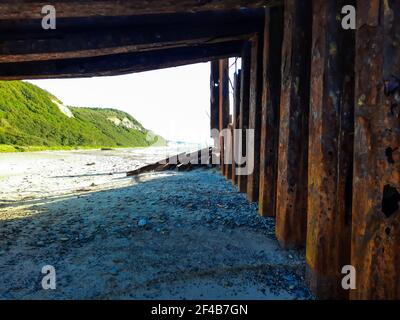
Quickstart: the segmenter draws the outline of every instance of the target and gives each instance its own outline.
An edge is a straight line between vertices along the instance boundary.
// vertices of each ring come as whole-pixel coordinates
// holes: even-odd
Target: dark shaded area
[[[385,185],[384,188],[383,193],[382,206],[382,210],[386,217],[388,218],[390,217],[399,210],[400,194],[397,190],[397,189],[393,187],[390,185]]]

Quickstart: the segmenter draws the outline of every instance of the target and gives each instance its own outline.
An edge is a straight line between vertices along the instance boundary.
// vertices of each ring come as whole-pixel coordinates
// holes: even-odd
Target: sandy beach
[[[252,204],[215,170],[206,168],[187,172],[148,173],[132,178],[126,177],[126,172],[142,165],[162,159],[165,154],[164,148],[138,149],[39,152],[35,153],[0,154],[0,299],[241,299],[312,299],[304,280],[304,251],[281,251],[274,236],[274,220],[258,217],[256,204]],[[57,274],[57,290],[43,290],[41,269],[45,265],[53,265]]]

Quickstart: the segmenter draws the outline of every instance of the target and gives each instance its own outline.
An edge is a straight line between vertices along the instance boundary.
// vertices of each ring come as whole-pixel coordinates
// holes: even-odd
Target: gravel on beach
[[[148,173],[132,178],[126,177],[124,173],[140,164],[142,160],[120,152],[104,151],[69,152],[65,151],[22,156],[0,157],[0,168],[15,168],[0,173],[0,268],[0,299],[313,299],[304,281],[305,266],[304,252],[296,250],[285,251],[280,248],[275,237],[274,220],[257,215],[257,205],[252,203],[215,169],[200,169],[189,172],[176,172]],[[41,272],[44,265],[55,266],[57,290],[43,290],[41,283],[44,276]]]

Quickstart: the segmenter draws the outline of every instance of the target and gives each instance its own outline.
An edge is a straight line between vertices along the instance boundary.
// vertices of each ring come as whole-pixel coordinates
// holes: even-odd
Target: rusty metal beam
[[[242,135],[241,150],[242,155],[246,155],[248,151],[246,141],[246,131],[249,125],[249,113],[250,91],[250,79],[251,57],[251,42],[246,42],[243,47],[242,56],[241,54],[242,62],[241,75],[240,110],[240,116],[239,127],[241,131]],[[240,175],[238,180],[238,184],[240,192],[245,193],[247,192],[247,175]]]
[[[275,217],[276,213],[276,198],[278,159],[279,119],[281,84],[281,69],[284,13],[281,6],[276,8],[267,8],[264,35],[264,56],[263,93],[261,123],[260,167],[259,208],[259,213],[263,216],[268,216]]]
[[[63,78],[84,77],[105,76],[126,74],[179,66],[196,63],[205,62],[222,58],[232,57],[240,55],[243,44],[240,40],[226,43],[158,50],[138,53],[131,53],[97,57],[74,59],[43,61],[15,63],[0,63],[0,79],[5,80],[37,79],[44,78]]]
[[[354,122],[354,88],[355,34],[354,30],[344,30],[336,17],[341,15],[341,8],[347,4],[356,5],[348,0],[339,0],[325,1],[313,0],[313,26],[310,113],[308,191],[307,262],[308,266],[307,279],[314,294],[321,299],[343,299],[348,298],[348,290],[344,290],[341,285],[343,275],[341,271],[344,266],[350,264],[351,232],[351,210]]]
[[[216,10],[225,10],[245,8],[255,8],[265,6],[277,5],[282,2],[278,0],[235,0],[219,1],[213,0],[209,1],[187,0],[154,0],[145,2],[136,0],[127,0],[123,1],[117,0],[58,0],[53,3],[57,11],[57,17],[60,19],[66,18],[87,17],[98,17],[105,16],[109,17],[120,16],[137,16],[147,14],[161,14],[181,12],[196,12]],[[0,2],[0,20],[42,19],[42,7],[49,4],[49,2],[38,0],[9,0]]]
[[[310,83],[311,37],[312,29],[312,15],[311,0],[285,0],[285,21],[282,65],[283,63],[280,117],[279,152],[277,198],[276,235],[281,245],[286,248],[301,247],[305,245],[306,239],[307,209],[307,178],[308,140],[308,126]]]
[[[250,96],[249,119],[249,129],[254,130],[254,143],[253,147],[249,149],[249,156],[254,159],[254,168],[253,173],[249,174],[247,184],[248,182],[247,191],[248,199],[252,202],[257,202],[259,198],[259,188],[260,166],[260,154],[261,132],[261,118],[262,104],[263,82],[263,39],[264,41],[263,31],[254,36],[251,42],[252,42],[250,86]]]
[[[396,0],[358,0],[358,24],[356,34],[356,85],[354,171],[353,199],[352,240],[351,263],[357,270],[357,289],[350,292],[351,299],[400,299],[400,128],[400,44],[399,40],[400,28],[400,2]]]

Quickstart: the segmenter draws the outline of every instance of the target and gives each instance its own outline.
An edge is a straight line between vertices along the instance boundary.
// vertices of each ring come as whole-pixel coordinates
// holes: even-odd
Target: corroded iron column
[[[249,112],[250,90],[250,78],[251,56],[251,43],[247,41],[244,45],[242,55],[241,83],[240,104],[240,118],[239,125],[242,135],[241,151],[243,155],[247,154],[246,134],[249,124]],[[238,181],[239,188],[240,192],[247,193],[247,175],[240,175]]]
[[[262,216],[276,216],[276,199],[278,156],[279,122],[281,83],[281,66],[282,52],[283,30],[283,7],[267,8],[264,35],[264,47],[263,90],[261,124],[260,166],[259,208],[259,211]]]
[[[252,38],[251,42],[252,46],[251,53],[250,90],[249,119],[249,129],[254,130],[254,144],[248,151],[248,156],[254,159],[254,170],[248,175],[247,190],[248,199],[253,202],[257,202],[259,198],[259,186],[260,164],[260,154],[261,132],[261,117],[262,103],[263,81],[263,32],[261,32]]]
[[[358,0],[358,23],[356,35],[356,71],[355,146],[352,242],[352,255],[351,262],[357,272],[357,289],[351,292],[351,299],[400,299],[400,139],[400,23],[400,2],[396,0]]]
[[[238,151],[235,145],[235,144],[239,142],[235,140],[236,138],[236,133],[238,129],[239,131],[240,125],[240,92],[241,74],[241,70],[238,70],[236,74],[235,72],[234,85],[234,97],[233,120],[233,135],[234,143],[233,153],[232,160],[233,158],[232,173],[232,183],[235,185],[239,184],[238,183],[239,177],[236,173],[236,167],[237,169],[236,162],[237,157],[236,152]]]
[[[224,130],[228,129],[229,121],[229,102],[229,59],[221,59],[219,62],[219,124],[219,130],[221,134]],[[225,163],[226,139],[221,136],[220,140],[221,154],[221,169],[223,176],[227,171],[227,166]]]
[[[312,25],[312,2],[308,0],[285,0],[285,21],[282,63],[282,88],[280,114],[279,154],[278,171],[276,231],[277,237],[282,246],[286,248],[303,247],[306,241],[307,205],[308,129],[310,82],[311,41]]]
[[[339,0],[325,1],[313,0],[313,26],[310,115],[308,185],[308,209],[307,246],[306,250],[308,268],[307,279],[311,288],[319,299],[342,299],[348,297],[348,291],[342,288],[341,281],[344,276],[341,272],[343,267],[350,264],[351,228],[351,206],[353,163],[354,113],[354,70],[355,36],[354,30],[344,30],[336,17],[341,16],[341,9],[345,4],[355,4],[348,0]]]

